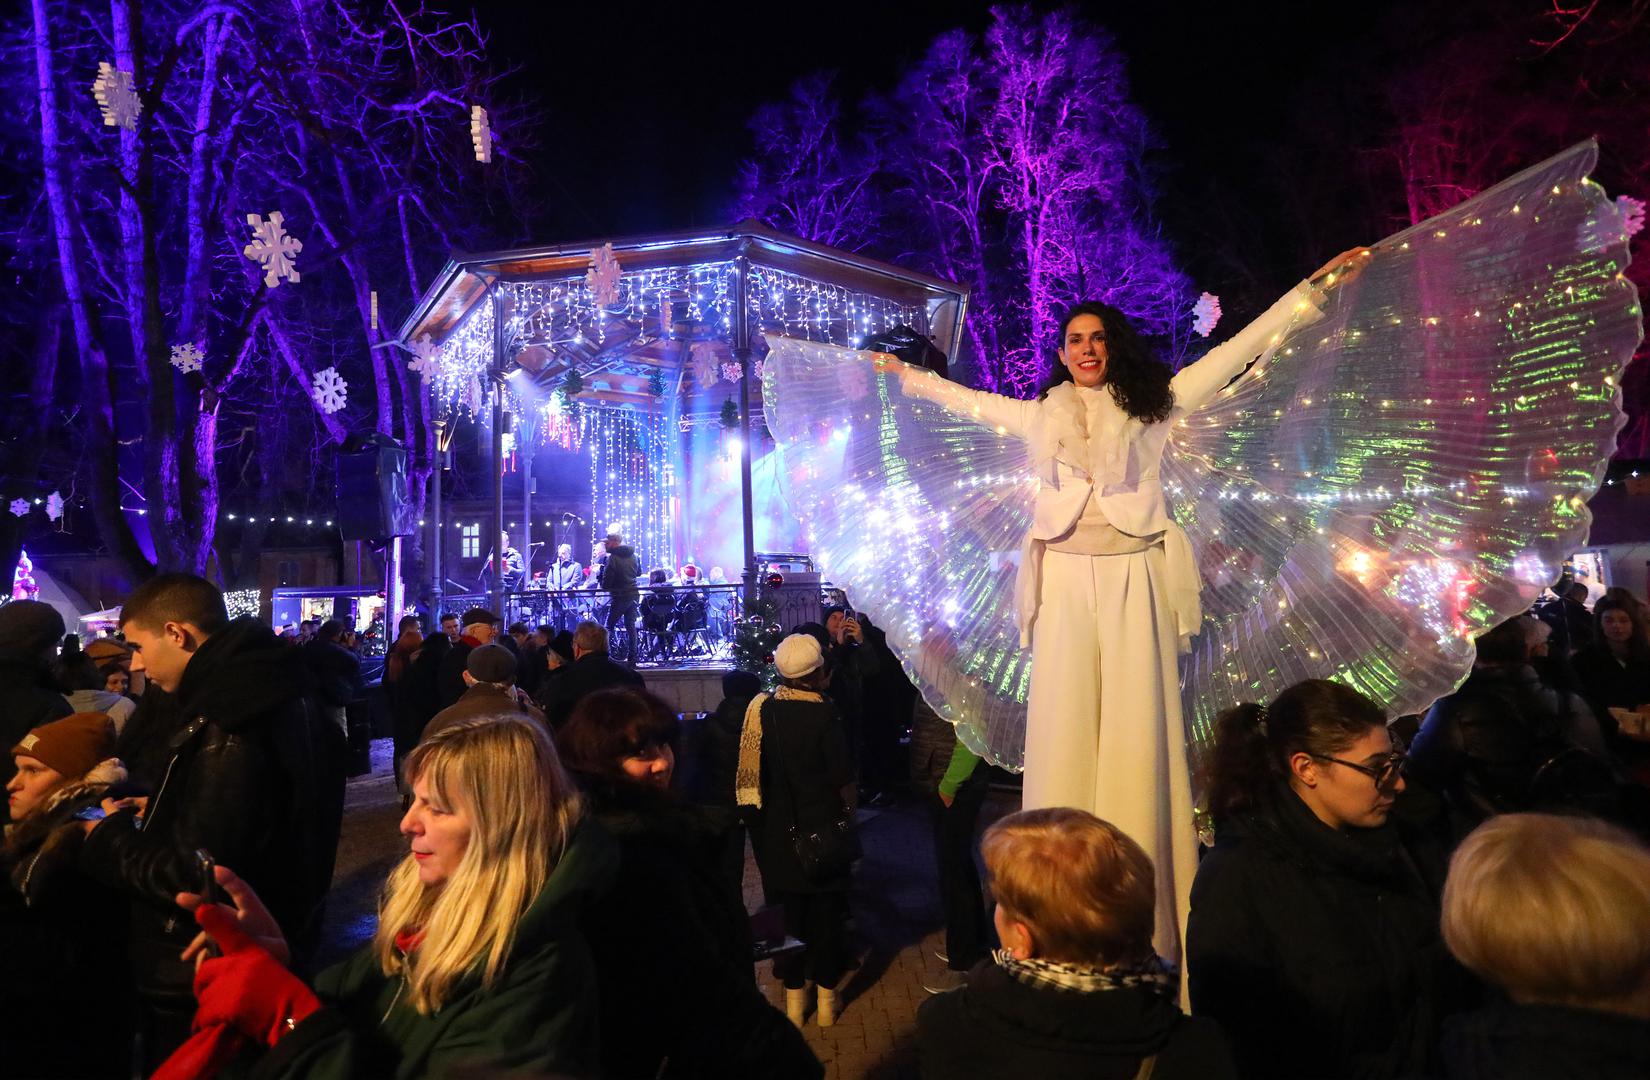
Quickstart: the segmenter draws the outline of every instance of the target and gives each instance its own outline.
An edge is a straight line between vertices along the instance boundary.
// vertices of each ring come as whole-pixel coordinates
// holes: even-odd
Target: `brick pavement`
[[[922,983],[943,977],[945,969],[933,953],[944,945],[931,835],[926,807],[912,801],[883,810],[861,810],[861,833],[865,855],[857,869],[850,901],[854,923],[852,941],[861,965],[844,981],[844,1005],[835,1026],[821,1030],[810,1016],[804,1030],[807,1041],[825,1065],[827,1080],[899,1080],[915,1076],[915,1009],[928,996]],[[394,830],[400,814],[385,748],[375,743],[374,774],[350,781],[336,871],[324,929],[323,963],[333,963],[364,943],[373,933],[376,895],[382,881],[402,851]],[[981,826],[1018,807],[1018,792],[993,792],[982,814]],[[747,908],[761,906],[760,880],[747,850],[745,889]],[[764,963],[758,970],[759,983],[772,1002],[783,1009],[783,991]]]

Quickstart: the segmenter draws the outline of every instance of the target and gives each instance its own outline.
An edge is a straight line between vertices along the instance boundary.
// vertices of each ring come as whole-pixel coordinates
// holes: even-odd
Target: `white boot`
[[[818,990],[818,997],[816,1019],[820,1027],[829,1027],[834,1025],[840,1006],[840,1000],[836,989],[821,986]]]
[[[786,1016],[799,1029],[804,1025],[807,1006],[808,996],[814,985],[810,982],[805,984],[803,988],[794,989],[786,988],[785,992],[786,1000]]]

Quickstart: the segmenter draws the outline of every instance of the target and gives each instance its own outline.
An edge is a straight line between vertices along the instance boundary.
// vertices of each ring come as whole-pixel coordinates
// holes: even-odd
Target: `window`
[[[277,565],[277,575],[278,583],[283,586],[299,584],[299,567],[297,561],[280,561]]]
[[[461,525],[461,557],[469,559],[479,558],[480,527],[479,523]]]

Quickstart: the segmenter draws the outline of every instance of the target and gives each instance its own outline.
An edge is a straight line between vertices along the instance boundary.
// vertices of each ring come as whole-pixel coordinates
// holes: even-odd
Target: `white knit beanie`
[[[780,642],[775,652],[775,663],[781,677],[792,679],[800,678],[820,668],[823,663],[823,654],[817,639],[810,635],[798,633],[789,635]]]

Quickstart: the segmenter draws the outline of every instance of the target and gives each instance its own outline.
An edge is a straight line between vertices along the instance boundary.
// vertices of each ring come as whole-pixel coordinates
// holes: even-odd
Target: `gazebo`
[[[796,238],[747,220],[736,226],[452,256],[399,331],[399,341],[426,382],[438,438],[450,439],[454,422],[466,414],[491,429],[492,537],[505,528],[505,459],[552,443],[589,459],[593,542],[617,522],[648,567],[672,567],[685,556],[738,568],[748,596],[758,575],[758,550],[801,552],[801,531],[778,498],[772,447],[762,412],[761,375],[766,336],[779,334],[856,347],[904,327],[954,358],[961,340],[968,290],[953,283]],[[516,545],[531,558],[531,481],[523,483],[524,525]],[[505,602],[502,568],[496,561],[489,585],[495,602]],[[439,470],[429,520],[441,529]]]

